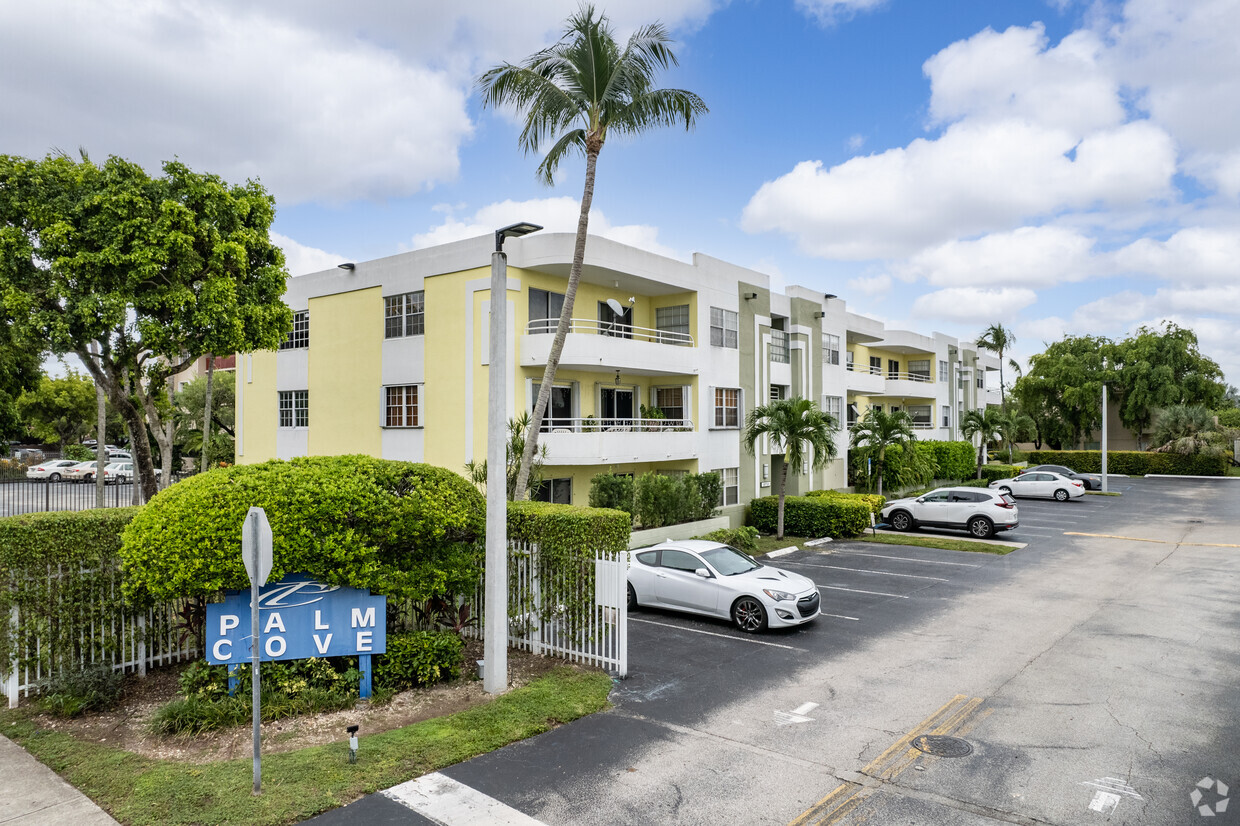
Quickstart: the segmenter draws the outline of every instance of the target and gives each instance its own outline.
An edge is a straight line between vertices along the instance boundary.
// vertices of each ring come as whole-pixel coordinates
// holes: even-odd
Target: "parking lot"
[[[1088,496],[1072,503],[1020,500],[1022,528],[1004,537],[1029,543],[1008,556],[850,542],[833,542],[822,552],[797,551],[772,562],[812,578],[823,594],[825,615],[808,626],[757,635],[744,635],[723,622],[646,609],[633,614],[630,626],[630,677],[615,684],[612,710],[448,769],[437,776],[459,793],[496,805],[491,823],[936,823],[1193,823],[1199,818],[1189,795],[1205,777],[1240,783],[1240,697],[1234,675],[1240,660],[1240,615],[1234,595],[1240,582],[1240,482],[1132,479],[1121,497]],[[393,799],[377,795],[323,817],[323,822],[423,822]],[[958,758],[929,755],[912,746],[919,735],[951,736],[964,741],[970,753]]]

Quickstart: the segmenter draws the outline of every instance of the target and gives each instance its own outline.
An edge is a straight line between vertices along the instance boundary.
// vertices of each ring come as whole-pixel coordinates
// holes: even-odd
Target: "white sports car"
[[[757,562],[743,552],[724,544],[702,540],[669,541],[630,552],[628,578],[628,604],[630,609],[640,606],[652,606],[729,619],[742,631],[755,632],[767,627],[793,626],[811,621],[820,614],[820,594],[815,583],[803,576]]]

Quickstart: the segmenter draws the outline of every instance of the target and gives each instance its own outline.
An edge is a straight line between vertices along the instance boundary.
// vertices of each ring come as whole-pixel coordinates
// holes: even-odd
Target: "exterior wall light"
[[[346,262],[338,265],[338,268],[348,271],[354,271],[356,265],[352,262]]]

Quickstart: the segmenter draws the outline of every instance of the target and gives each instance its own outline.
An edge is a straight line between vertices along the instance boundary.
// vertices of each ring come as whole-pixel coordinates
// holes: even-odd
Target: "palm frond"
[[[584,156],[586,149],[585,132],[581,129],[576,129],[564,134],[549,150],[537,169],[536,175],[540,181],[549,186],[554,183],[554,173],[565,156],[574,151],[578,151]]]
[[[610,129],[622,134],[635,134],[657,126],[674,126],[683,123],[687,131],[693,128],[699,115],[705,114],[708,110],[703,100],[694,93],[677,89],[662,89],[649,91],[626,105],[613,110],[613,116],[610,120]]]

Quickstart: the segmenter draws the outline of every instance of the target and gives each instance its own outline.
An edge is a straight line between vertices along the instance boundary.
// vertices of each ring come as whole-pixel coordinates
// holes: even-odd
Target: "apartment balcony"
[[[684,333],[587,320],[573,320],[566,338],[560,360],[560,368],[600,371],[618,370],[637,374],[694,375],[699,372],[698,359],[700,354],[691,335]],[[531,320],[519,340],[519,365],[523,367],[546,366],[559,319]]]
[[[538,444],[547,446],[547,456],[543,464],[550,466],[587,465],[687,460],[697,458],[697,437],[690,419],[601,419],[586,418],[555,418],[544,421]]]
[[[846,372],[846,387],[848,392],[864,395],[883,395],[885,391],[885,373],[881,371],[872,371],[869,367],[862,365],[849,365]]]
[[[882,395],[895,397],[932,399],[936,397],[936,385],[932,382],[931,377],[927,374],[887,371],[884,375],[886,380]]]

